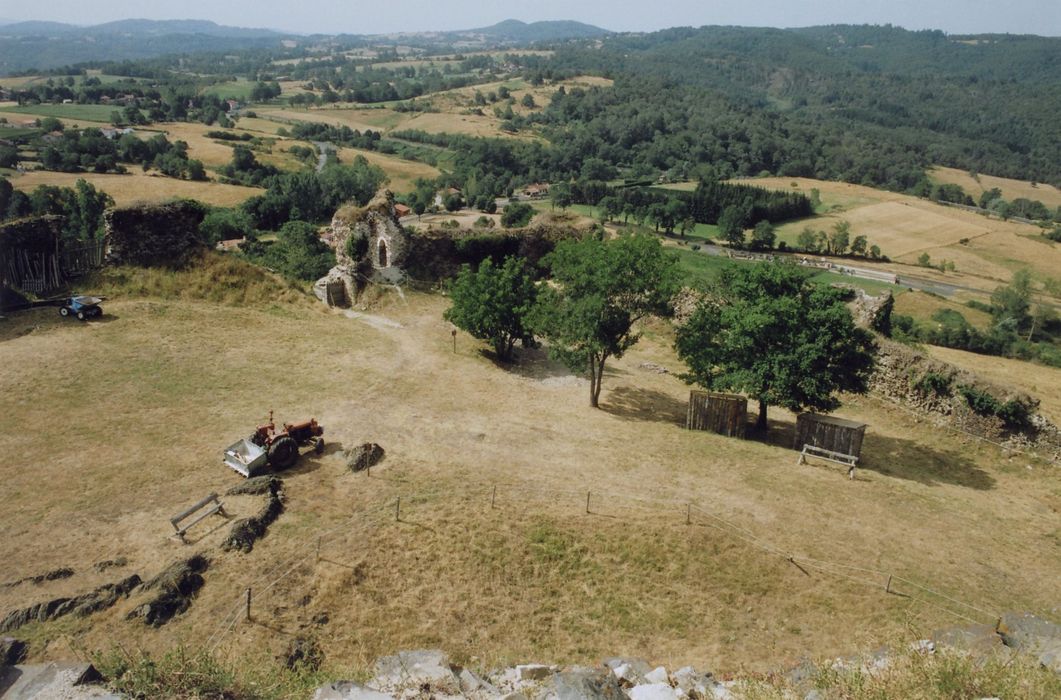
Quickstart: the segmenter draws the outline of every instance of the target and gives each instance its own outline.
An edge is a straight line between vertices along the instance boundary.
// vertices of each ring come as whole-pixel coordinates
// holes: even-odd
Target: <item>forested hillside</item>
[[[697,29],[682,28],[642,35],[617,35],[598,43],[562,46],[551,60],[538,62],[541,68],[563,73],[596,73],[616,79],[615,88],[575,92],[555,101],[538,119],[556,145],[618,164],[624,162],[655,168],[685,168],[707,162],[723,168],[722,175],[770,173],[845,180],[906,190],[920,179],[926,166],[936,163],[974,171],[1052,183],[1061,182],[1061,123],[1055,117],[1061,107],[1061,38],[1001,36],[956,37],[937,32],[914,32],[888,27],[824,27],[802,30],[713,27]]]

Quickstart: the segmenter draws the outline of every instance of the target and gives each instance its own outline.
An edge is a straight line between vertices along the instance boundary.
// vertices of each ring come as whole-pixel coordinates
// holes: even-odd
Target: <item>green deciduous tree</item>
[[[775,230],[772,224],[768,221],[763,220],[756,224],[753,230],[750,242],[750,247],[754,250],[772,250],[776,237]]]
[[[675,258],[665,251],[657,238],[645,236],[624,236],[617,239],[604,241],[593,239],[562,241],[545,260],[551,272],[555,285],[544,288],[532,318],[532,324],[537,333],[548,339],[550,354],[575,371],[585,371],[590,381],[590,406],[598,407],[605,362],[612,357],[619,358],[638,341],[640,334],[635,331],[635,324],[646,315],[663,312],[677,286],[678,278]]]
[[[843,255],[847,250],[850,244],[850,225],[848,221],[841,220],[834,225],[833,229],[828,238],[829,252],[834,255]]]
[[[1015,331],[1019,331],[1026,327],[1030,321],[1030,308],[1032,293],[1031,286],[1032,282],[1030,272],[1025,267],[1014,273],[1009,285],[996,288],[991,297],[991,303],[995,320],[1001,326],[1010,326]]]
[[[758,429],[767,430],[767,405],[778,405],[796,411],[807,408],[824,411],[838,408],[837,391],[865,392],[873,363],[873,342],[870,333],[855,326],[839,290],[809,283],[807,273],[792,263],[774,263],[728,267],[722,272],[716,293],[700,304],[688,322],[677,331],[676,347],[679,356],[690,368],[685,380],[712,389],[742,391],[759,402]]]
[[[818,245],[817,234],[807,225],[798,235],[796,245],[799,250],[812,253],[818,251]]]
[[[747,210],[743,207],[731,206],[733,207],[726,207],[722,212],[718,220],[718,227],[723,239],[727,241],[730,245],[736,248],[743,247],[745,239],[744,231],[747,215]]]
[[[450,287],[452,306],[443,314],[446,319],[477,338],[491,343],[499,359],[509,361],[515,342],[520,341],[526,344],[533,340],[533,335],[528,328],[527,320],[537,297],[537,289],[522,259],[512,256],[505,259],[501,267],[495,267],[491,259],[485,259],[475,271],[469,265],[464,265]]]

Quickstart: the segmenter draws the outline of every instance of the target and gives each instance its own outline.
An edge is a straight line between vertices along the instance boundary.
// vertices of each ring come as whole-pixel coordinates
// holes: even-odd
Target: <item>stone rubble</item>
[[[719,681],[710,673],[687,666],[671,671],[662,666],[653,667],[640,658],[608,657],[595,667],[563,667],[541,664],[522,664],[480,675],[466,668],[452,664],[444,652],[437,650],[403,651],[376,661],[373,678],[362,684],[342,680],[318,688],[313,700],[445,700],[452,698],[482,700],[725,700],[737,697],[739,680]],[[914,652],[929,655],[944,647],[975,655],[1022,652],[1034,655],[1043,666],[1061,674],[1061,626],[1027,613],[1006,613],[997,629],[983,625],[949,628],[911,644]],[[861,656],[835,659],[831,666],[838,670],[857,670],[868,675],[883,673],[891,664],[891,652],[883,649]],[[817,668],[806,660],[784,675],[798,693],[796,697],[812,700],[826,697],[813,686]]]

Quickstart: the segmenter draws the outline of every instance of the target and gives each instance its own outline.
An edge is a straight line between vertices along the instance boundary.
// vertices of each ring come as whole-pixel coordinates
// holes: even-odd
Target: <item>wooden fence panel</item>
[[[802,413],[797,418],[796,434],[793,449],[802,450],[803,446],[807,445],[856,457],[860,456],[866,425],[840,418],[812,413]]]
[[[705,430],[732,437],[745,438],[747,424],[747,398],[741,395],[693,390],[690,394],[686,427],[691,430]]]

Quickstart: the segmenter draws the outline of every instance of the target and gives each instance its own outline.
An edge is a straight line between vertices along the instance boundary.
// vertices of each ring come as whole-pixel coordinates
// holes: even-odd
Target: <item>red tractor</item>
[[[279,433],[273,421],[273,414],[270,410],[269,423],[258,427],[249,439],[241,440],[225,450],[224,463],[246,477],[257,475],[268,464],[274,472],[288,469],[296,463],[300,455],[299,447],[310,443],[316,453],[320,454],[324,449],[323,428],[315,419],[295,424],[285,423]]]

